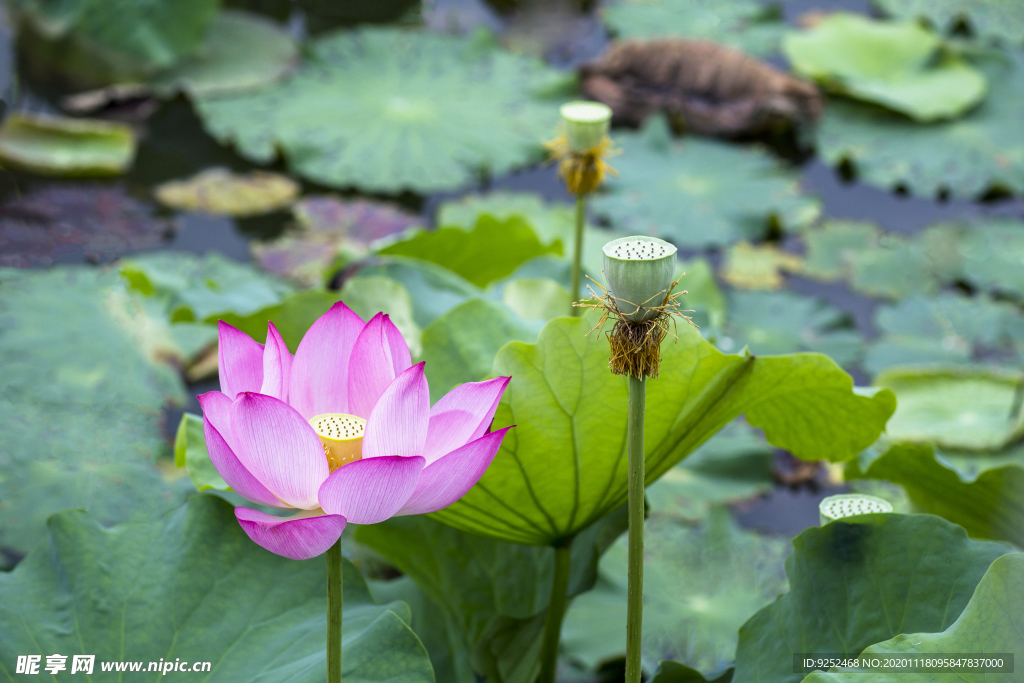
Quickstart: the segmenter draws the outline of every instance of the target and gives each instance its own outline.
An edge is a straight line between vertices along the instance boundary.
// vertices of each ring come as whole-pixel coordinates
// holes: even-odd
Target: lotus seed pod
[[[583,154],[597,147],[609,130],[613,110],[601,103],[584,101],[575,101],[563,105],[560,110],[566,134],[571,150],[577,154]]]
[[[671,286],[676,267],[676,248],[665,240],[644,236],[631,236],[614,240],[604,245],[604,274],[610,291],[623,318],[635,322],[642,322],[658,315],[658,311],[650,309],[660,307]]]
[[[821,525],[843,518],[862,514],[877,513],[888,513],[893,511],[892,505],[883,499],[874,496],[863,494],[840,494],[827,497],[819,505],[820,519]]]

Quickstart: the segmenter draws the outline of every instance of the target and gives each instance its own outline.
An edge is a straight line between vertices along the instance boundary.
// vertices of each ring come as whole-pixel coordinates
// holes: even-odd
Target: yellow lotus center
[[[333,413],[314,416],[309,421],[323,445],[330,472],[334,471],[344,465],[361,459],[361,452],[366,423],[364,419],[353,415]]]

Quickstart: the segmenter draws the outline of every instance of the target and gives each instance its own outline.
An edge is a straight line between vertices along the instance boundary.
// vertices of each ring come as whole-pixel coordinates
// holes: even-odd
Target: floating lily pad
[[[868,478],[888,481],[903,487],[916,507],[924,512],[940,516],[965,528],[972,537],[1010,541],[1019,547],[1024,546],[1024,446],[1018,444],[1000,452],[972,453],[945,451],[937,452],[928,445],[898,444],[878,449],[873,446],[845,467],[844,477],[855,482]]]
[[[384,275],[402,284],[412,297],[414,321],[423,329],[440,316],[470,298],[483,294],[482,290],[461,276],[438,264],[416,258],[389,256],[361,266],[357,272],[361,275]]]
[[[605,21],[613,32],[620,38],[682,37],[710,39],[755,54],[764,55],[776,52],[785,27],[775,10],[756,0],[621,0],[604,10]]]
[[[727,352],[737,350],[746,345],[754,355],[770,355],[806,351],[812,351],[829,355],[842,367],[855,363],[860,355],[863,341],[844,314],[821,300],[788,292],[753,292],[733,291],[729,297],[729,321],[717,342],[719,348]]]
[[[246,174],[236,174],[224,168],[213,168],[202,172],[188,179],[165,182],[154,189],[154,194],[162,204],[175,209],[241,217],[261,214],[287,207],[299,195],[300,187],[294,180],[279,174],[257,171]]]
[[[101,176],[123,174],[130,167],[135,154],[136,142],[132,129],[124,124],[87,119],[74,119],[40,115],[12,114],[6,118],[0,131],[0,162],[43,175],[72,176]]]
[[[806,249],[806,255],[801,274],[817,279],[828,280],[852,277],[852,260],[860,253],[876,246],[881,232],[875,224],[868,222],[837,220],[825,221],[821,227],[808,230],[802,236]]]
[[[754,246],[745,241],[732,245],[726,252],[721,274],[723,279],[732,286],[745,289],[777,290],[784,286],[783,270],[794,272],[801,270],[803,259],[797,255],[784,252],[771,245]]]
[[[657,236],[683,247],[721,246],[741,239],[758,239],[773,229],[796,231],[807,227],[820,213],[820,203],[801,193],[797,175],[766,152],[710,140],[690,137],[677,141],[671,140],[664,117],[652,117],[640,133],[621,133],[614,138],[624,151],[614,162],[620,177],[609,179],[606,194],[595,196],[593,206],[595,213],[608,217],[614,228],[626,233]]]
[[[947,56],[936,59],[941,45],[940,37],[915,22],[885,22],[842,12],[828,15],[807,31],[789,33],[783,43],[783,50],[795,71],[820,82],[834,92],[881,105],[921,122],[927,122],[959,116],[982,100],[986,91],[985,77],[963,60]]]
[[[279,302],[292,291],[292,287],[249,266],[232,261],[214,253],[201,257],[181,252],[163,252],[138,256],[124,261],[120,271],[133,290],[144,296],[155,297],[165,301],[173,321],[207,321],[218,314],[229,313],[243,316]]]
[[[532,258],[545,254],[561,254],[563,249],[562,241],[557,240],[546,246],[542,244],[533,230],[523,219],[517,217],[501,222],[490,216],[484,215],[479,218],[471,231],[450,227],[421,232],[379,250],[382,255],[413,257],[441,265],[480,287],[510,275],[522,264]]]
[[[785,562],[791,589],[740,627],[733,683],[798,683],[805,675],[793,671],[793,652],[841,653],[857,657],[865,647],[901,633],[937,632],[955,622],[991,563],[1013,549],[1003,544],[969,539],[963,529],[935,516],[888,514],[861,515],[805,530],[793,540],[793,552]]]
[[[673,659],[707,672],[734,660],[738,629],[749,617],[787,588],[782,566],[788,547],[784,540],[761,536],[738,528],[726,508],[717,508],[709,520],[698,529],[691,529],[664,518],[652,517],[644,527],[644,622],[642,652],[644,668],[652,672],[662,659]],[[592,669],[605,661],[625,656],[627,549],[624,536],[608,550],[600,565],[600,582],[593,590],[578,597],[568,611],[561,635],[565,655]]]
[[[884,659],[913,660],[917,657],[928,657],[934,653],[1012,653],[1019,656],[1024,650],[1024,638],[1019,616],[1024,612],[1024,554],[1015,553],[997,558],[982,578],[958,620],[940,633],[929,632],[898,635],[894,638],[873,645],[864,651],[864,657]],[[816,671],[805,679],[809,683],[877,683],[903,679],[907,675],[866,672],[847,673]],[[958,683],[971,676],[955,669],[925,674],[932,683]],[[1007,676],[1007,673],[984,673],[986,677]],[[1009,662],[1001,659],[1005,667]]]
[[[104,662],[182,660],[213,663],[205,680],[310,683],[326,678],[326,574],[322,557],[300,563],[269,553],[250,541],[238,524],[229,503],[212,496],[194,496],[188,504],[161,520],[106,529],[81,509],[63,512],[48,520],[49,536],[15,571],[0,575],[0,595],[5,608],[0,615],[0,658],[9,663],[26,654],[53,655],[95,655],[94,678],[105,678],[100,669]],[[375,604],[357,568],[343,559],[344,607],[342,630],[344,676],[351,681],[433,683],[434,678],[427,652],[408,625],[410,612],[406,603]]]
[[[540,89],[553,87],[557,75],[536,61],[508,53],[487,41],[391,28],[378,28],[328,35],[309,44],[307,59],[290,79],[257,92],[221,97],[198,97],[195,103],[208,131],[221,142],[233,144],[242,155],[261,163],[272,162],[280,150],[293,171],[313,181],[332,186],[353,186],[372,191],[396,193],[406,189],[421,193],[455,188],[474,182],[482,171],[498,175],[538,157],[540,141],[551,136],[557,121],[557,107],[537,98]]]
[[[509,342],[498,353],[492,372],[513,377],[495,416],[495,426],[517,424],[479,483],[458,502],[433,516],[448,525],[499,540],[545,546],[570,538],[623,503],[626,498],[626,436],[627,380],[608,371],[609,349],[603,335],[587,334],[597,321],[594,312],[579,318],[556,318],[545,325],[536,344]],[[720,354],[690,326],[680,326],[677,340],[668,340],[662,347],[661,375],[648,383],[645,434],[647,482],[652,483],[740,413],[751,425],[764,429],[768,441],[805,459],[847,460],[876,440],[894,406],[892,394],[884,390],[853,393],[852,379],[827,358],[814,354],[774,357]]]
[[[898,407],[887,426],[887,437],[893,441],[931,444],[941,448],[980,451],[995,451],[1004,448],[1024,435],[1024,413],[1021,409],[1020,395],[1024,384],[1024,377],[1017,373],[978,368],[923,369],[919,370],[891,368],[875,378],[875,384],[889,388],[897,394]]]
[[[215,16],[201,44],[196,50],[151,81],[152,88],[164,98],[181,91],[193,97],[223,94],[263,87],[281,78],[295,66],[298,60],[298,46],[283,28],[264,18],[247,12],[224,10]]]
[[[965,223],[941,224],[929,229],[925,236],[937,241],[944,238],[943,242],[952,253],[947,255],[944,265],[945,274],[948,279],[963,279],[982,289],[1011,295],[1024,301],[1024,221],[1005,218],[995,218]]]
[[[170,221],[153,216],[150,207],[132,197],[121,188],[60,186],[55,185],[30,191],[23,196],[0,207],[0,266],[24,267],[34,265],[48,266],[75,256],[79,250],[86,261],[107,262],[124,253],[159,246],[173,229]]]
[[[12,565],[45,535],[45,519],[55,511],[71,507],[84,507],[105,524],[156,517],[180,503],[181,492],[165,483],[153,463],[167,448],[161,414],[165,405],[180,405],[185,401],[184,389],[175,371],[145,354],[122,323],[134,308],[116,272],[64,266],[46,271],[5,272],[0,284],[0,362],[4,370],[0,377],[0,500],[4,500],[0,524],[0,565]]]
[[[732,422],[698,448],[682,462],[666,472],[664,476],[645,490],[651,516],[666,516],[688,521],[705,517],[711,505],[736,502],[769,491],[774,484],[773,471],[775,451],[756,431],[741,421]]]
[[[1007,42],[1019,44],[1024,40],[1024,6],[1014,0],[873,0],[875,4],[886,14],[900,19],[925,19],[942,32],[954,32],[961,22],[966,23],[974,35],[986,38],[996,38]]]
[[[251,245],[256,259],[264,269],[305,286],[322,286],[338,267],[348,261],[366,256],[373,242],[422,225],[420,218],[384,203],[361,199],[349,201],[328,195],[302,197],[291,208],[298,224],[283,236],[271,242],[255,242]]]
[[[423,517],[401,517],[376,525],[358,527],[356,539],[377,551],[415,581],[432,602],[431,609],[441,614],[453,645],[455,666],[462,676],[437,679],[453,683],[474,683],[473,669],[489,679],[506,683],[534,683],[538,670],[543,622],[550,599],[554,554],[553,550],[497,542],[461,532]],[[622,508],[584,532],[573,542],[568,593],[570,598],[589,589],[596,581],[598,559],[626,527],[626,514]]]
[[[80,0],[56,3],[39,0],[14,0],[11,5],[17,16],[23,18],[32,29],[34,53],[51,60],[68,75],[92,83],[139,80],[159,69],[170,67],[199,47],[215,16],[219,3],[215,0],[152,0],[143,3],[132,0]]]
[[[934,297],[910,297],[897,303],[880,307],[875,314],[875,324],[881,335],[869,344],[865,355],[864,368],[873,374],[894,366],[969,364],[986,355],[991,357],[994,352],[1009,360],[1024,350],[1024,314],[1013,304],[984,297],[970,298],[956,294],[944,293]]]
[[[976,65],[985,75],[989,85],[987,97],[979,106],[958,120],[922,126],[897,115],[859,103],[834,101],[829,104],[818,131],[818,150],[824,160],[833,164],[849,163],[860,180],[884,188],[902,187],[914,194],[929,196],[945,193],[955,197],[974,198],[993,190],[1015,193],[1024,192],[1024,132],[1018,123],[1024,118],[1024,52],[1011,51],[975,59]]]

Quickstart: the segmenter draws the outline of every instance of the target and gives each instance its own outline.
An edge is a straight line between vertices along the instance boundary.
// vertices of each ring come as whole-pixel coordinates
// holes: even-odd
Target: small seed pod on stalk
[[[559,176],[565,181],[568,192],[576,196],[575,239],[572,267],[572,301],[577,300],[582,271],[581,267],[585,217],[585,196],[600,186],[607,174],[615,174],[614,170],[605,159],[617,153],[608,134],[613,110],[600,102],[574,101],[560,107],[562,119],[562,130],[560,135],[545,145],[551,154],[551,161],[558,161]],[[578,311],[571,307],[570,314],[577,315]]]
[[[640,683],[643,595],[643,537],[645,466],[644,438],[646,378],[658,376],[661,343],[670,332],[668,325],[679,316],[692,325],[692,321],[679,306],[678,299],[684,292],[672,293],[678,281],[673,281],[676,263],[676,247],[654,237],[632,236],[611,241],[603,247],[606,286],[598,285],[604,294],[573,305],[602,309],[603,313],[595,329],[614,319],[614,327],[607,335],[610,346],[609,368],[613,373],[628,376],[627,454],[628,494],[628,543],[626,683]]]

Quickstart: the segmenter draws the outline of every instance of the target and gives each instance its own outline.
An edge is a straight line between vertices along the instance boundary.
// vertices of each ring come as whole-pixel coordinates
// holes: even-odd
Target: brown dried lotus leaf
[[[795,78],[737,50],[705,40],[659,39],[648,41],[627,41],[616,44],[601,58],[582,67],[580,71],[583,90],[587,97],[605,103],[613,109],[616,124],[639,125],[652,113],[662,110],[692,133],[735,138],[783,128],[810,126],[821,116],[823,104],[820,93],[811,83]]]

